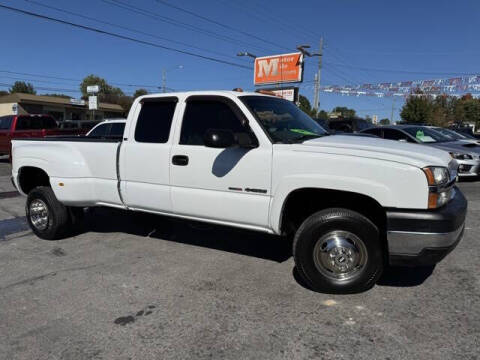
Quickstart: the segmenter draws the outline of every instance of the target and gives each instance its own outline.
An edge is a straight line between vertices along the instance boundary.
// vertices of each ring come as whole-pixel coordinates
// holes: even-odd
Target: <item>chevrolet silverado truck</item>
[[[204,91],[142,96],[136,99],[128,116],[123,137],[113,139],[82,137],[13,140],[12,182],[26,198],[26,217],[33,232],[42,239],[57,239],[67,236],[74,223],[78,224],[83,208],[101,206],[159,214],[293,237],[293,255],[298,273],[306,284],[314,290],[333,293],[349,293],[363,291],[373,286],[387,265],[423,265],[436,263],[455,247],[463,236],[467,202],[460,190],[456,188],[457,164],[447,152],[438,149],[370,137],[331,135],[291,102],[268,95],[231,91]]]

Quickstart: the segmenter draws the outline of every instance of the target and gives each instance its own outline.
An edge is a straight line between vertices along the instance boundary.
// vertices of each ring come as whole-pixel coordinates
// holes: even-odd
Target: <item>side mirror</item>
[[[205,146],[215,148],[227,148],[235,145],[235,139],[234,135],[231,131],[227,130],[219,129],[208,129],[204,136],[204,142]]]

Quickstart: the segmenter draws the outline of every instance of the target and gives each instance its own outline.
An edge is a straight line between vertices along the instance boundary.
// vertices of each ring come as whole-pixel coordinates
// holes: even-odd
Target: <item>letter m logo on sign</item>
[[[274,76],[278,75],[278,66],[280,59],[281,58],[274,58],[270,59],[260,59],[258,62],[257,75],[255,75],[259,78],[265,77]]]
[[[300,53],[293,53],[287,54],[255,58],[254,79],[254,85],[285,83],[294,82],[302,82],[302,69],[303,55]]]

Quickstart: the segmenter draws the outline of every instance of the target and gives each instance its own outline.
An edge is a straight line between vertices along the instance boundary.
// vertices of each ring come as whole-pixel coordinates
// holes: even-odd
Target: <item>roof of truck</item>
[[[159,97],[183,96],[200,95],[221,95],[226,96],[230,95],[231,96],[238,97],[247,95],[264,96],[271,96],[273,95],[264,94],[256,92],[234,91],[222,90],[205,90],[201,91],[192,91],[176,92],[147,94],[140,98]]]

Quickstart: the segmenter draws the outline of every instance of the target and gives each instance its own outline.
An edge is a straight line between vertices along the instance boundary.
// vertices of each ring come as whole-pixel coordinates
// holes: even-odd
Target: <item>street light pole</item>
[[[169,69],[162,69],[162,93],[166,93],[166,75],[167,71],[178,69],[182,69],[183,67],[183,65],[178,65],[174,67]]]
[[[237,56],[246,56],[250,57],[254,59],[256,59],[257,56],[253,54],[246,51],[245,52],[241,52],[237,53]]]

